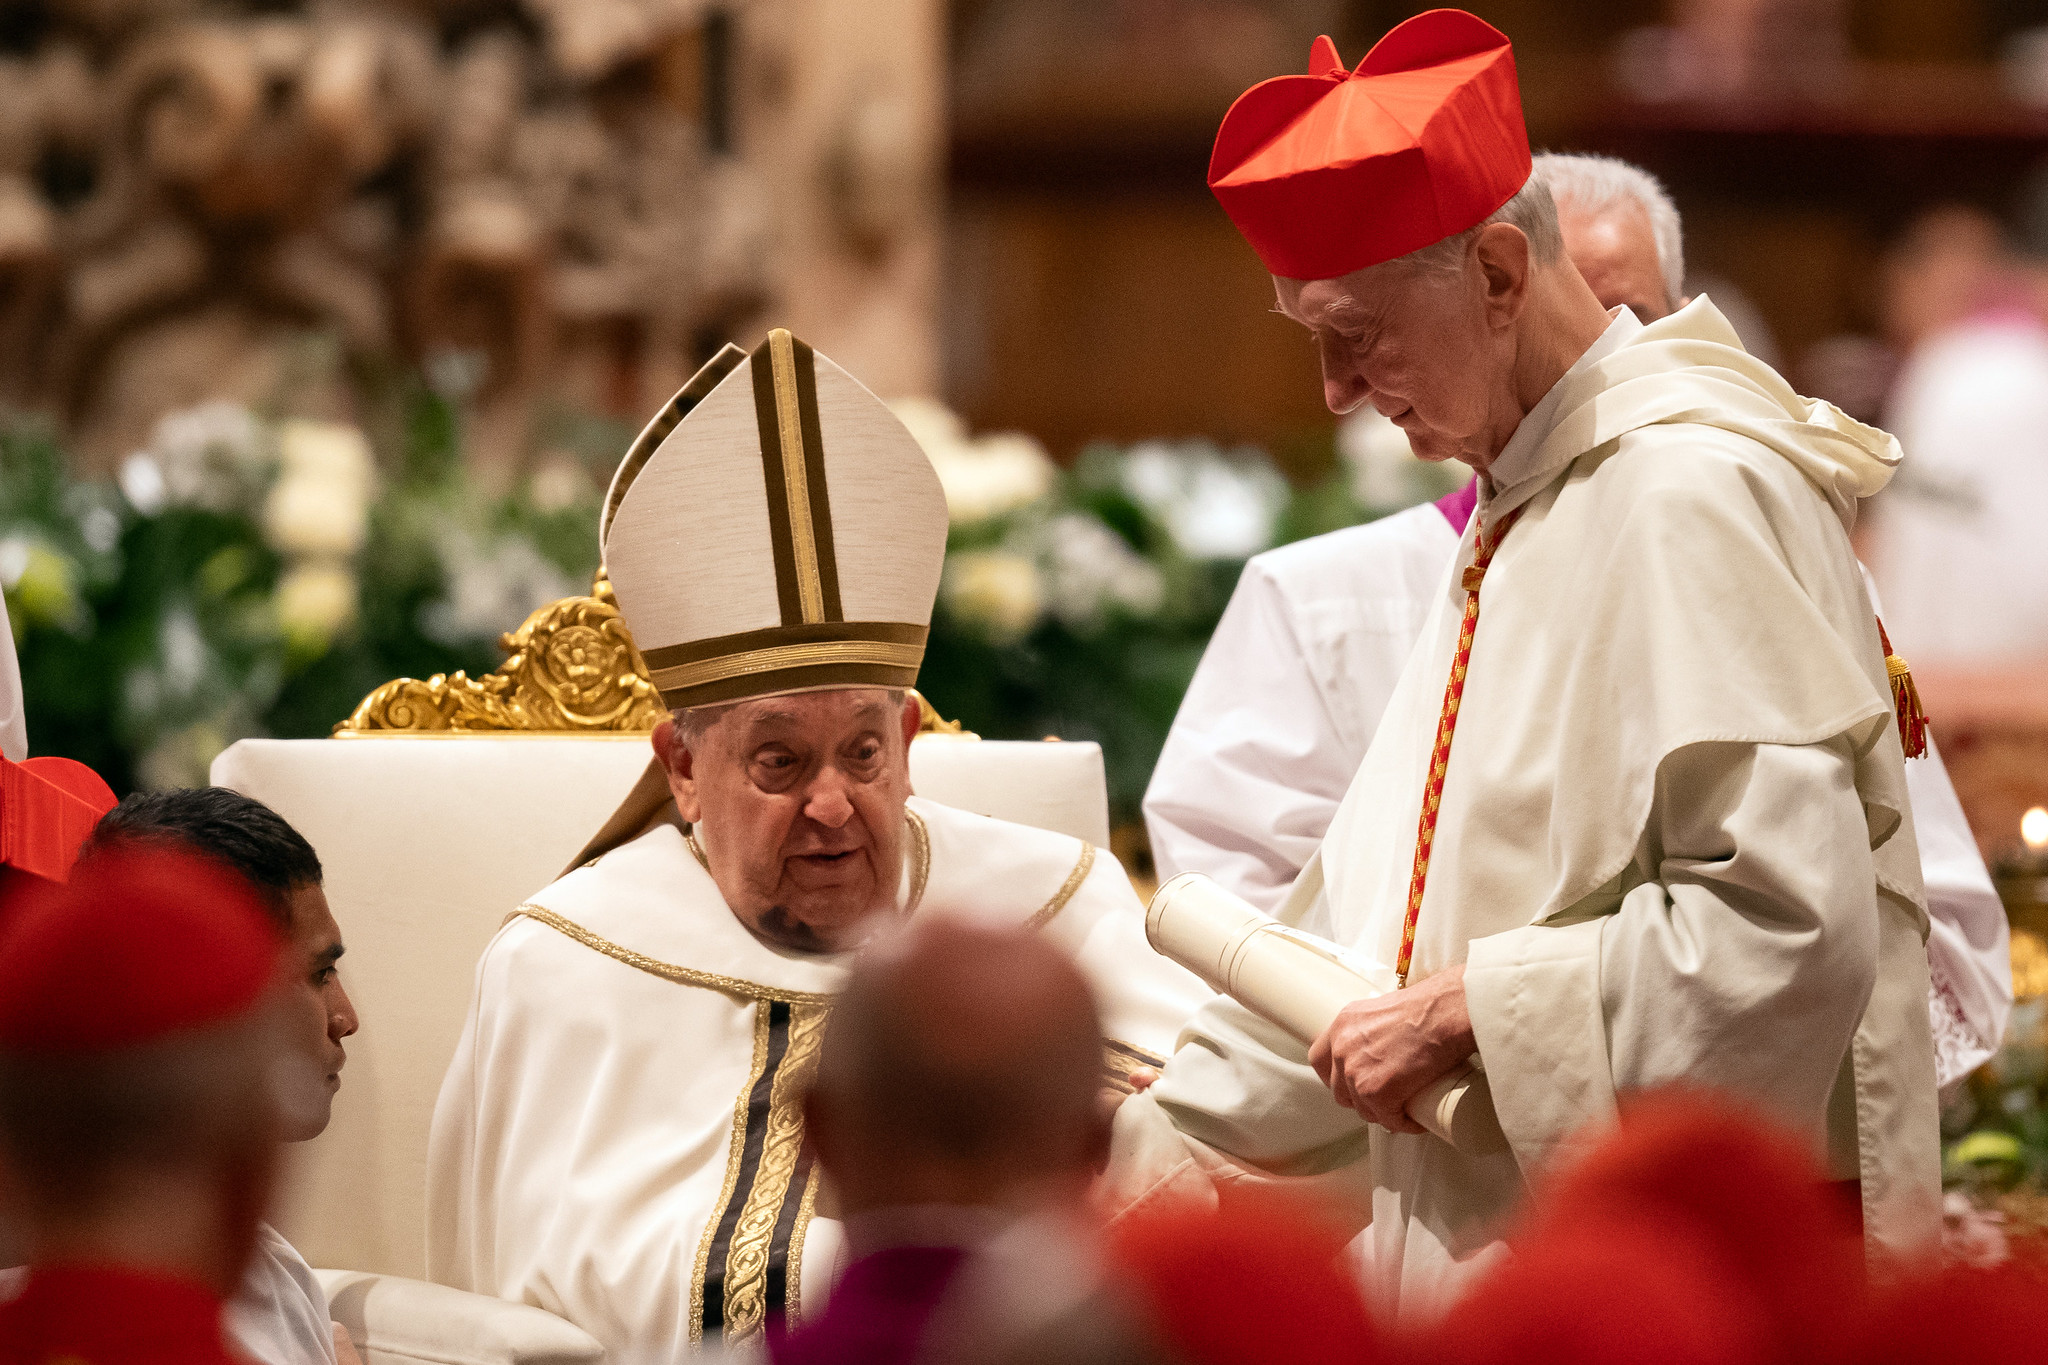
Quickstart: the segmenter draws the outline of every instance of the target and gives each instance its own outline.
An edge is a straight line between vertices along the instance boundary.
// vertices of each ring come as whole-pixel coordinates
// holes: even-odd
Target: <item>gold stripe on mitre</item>
[[[826,622],[771,628],[646,651],[649,674],[667,706],[673,710],[792,691],[834,687],[907,687],[914,686],[925,648],[927,627],[887,622]]]
[[[786,330],[777,327],[751,356],[751,372],[775,566],[784,626],[843,620],[816,386],[814,351]]]

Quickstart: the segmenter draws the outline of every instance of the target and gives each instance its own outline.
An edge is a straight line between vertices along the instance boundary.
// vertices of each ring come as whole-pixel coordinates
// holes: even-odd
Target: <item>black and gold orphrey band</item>
[[[823,1006],[764,1001],[756,1010],[755,1058],[749,1086],[739,1096],[732,1133],[732,1154],[715,1221],[706,1225],[693,1282],[691,1335],[693,1343],[722,1336],[727,1345],[749,1338],[800,1300],[801,1249],[817,1180],[815,1158],[803,1134],[801,1102],[817,1063],[827,1013]]]
[[[843,620],[816,389],[815,358],[810,347],[778,327],[751,356],[751,374],[781,618],[783,626]]]

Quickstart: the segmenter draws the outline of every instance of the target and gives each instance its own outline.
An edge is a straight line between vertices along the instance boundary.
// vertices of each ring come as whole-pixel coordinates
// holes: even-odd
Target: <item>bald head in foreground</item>
[[[1108,1154],[1109,1122],[1097,1089],[1097,1014],[1088,984],[1066,956],[1034,935],[934,918],[917,922],[865,952],[836,1008],[805,1116],[831,1194],[845,1219],[853,1260],[821,1316],[773,1344],[774,1365],[883,1360],[1124,1362],[1152,1359],[1128,1305],[1098,1279],[1096,1228],[1087,1203],[1090,1184]]]
[[[1039,939],[1020,932],[935,919],[878,945],[863,961],[835,1009],[817,1078],[805,1107],[807,1123],[843,1215],[852,1221],[877,1210],[928,1205],[1013,1212],[1076,1202],[1107,1151],[1108,1127],[1099,1102],[1099,1028],[1088,984],[1066,956]],[[857,1224],[849,1235],[856,1253],[862,1250]]]

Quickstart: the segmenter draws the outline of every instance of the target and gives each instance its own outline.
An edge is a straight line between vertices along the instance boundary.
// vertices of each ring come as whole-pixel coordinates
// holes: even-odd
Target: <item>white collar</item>
[[[1627,307],[1617,307],[1609,312],[1610,324],[1525,416],[1486,473],[1481,475],[1481,487],[1490,502],[1501,490],[1511,488],[1540,471],[1534,468],[1534,460],[1556,423],[1563,393],[1569,382],[1633,340],[1644,326]]]

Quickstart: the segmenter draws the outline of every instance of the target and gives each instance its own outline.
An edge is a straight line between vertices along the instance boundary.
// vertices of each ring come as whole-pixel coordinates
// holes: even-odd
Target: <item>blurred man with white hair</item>
[[[1268,912],[1275,910],[1322,837],[1367,747],[1473,509],[1475,485],[1436,502],[1271,551],[1251,561],[1196,674],[1154,774],[1144,803],[1160,879],[1185,871],[1204,872]],[[1939,755],[1930,740],[1926,759],[1906,766],[1930,914],[1930,1008],[1940,1085],[1950,1094],[2001,1042],[2012,1002],[2007,920]],[[1639,167],[1605,156],[1542,154],[1532,164],[1555,198],[1565,251],[1604,307],[1626,306],[1644,322],[1657,321],[1686,303],[1682,227],[1675,205],[1656,178]],[[1235,817],[1251,801],[1281,812],[1274,825],[1246,825]]]
[[[1438,9],[1400,24],[1352,71],[1319,39],[1306,72],[1261,82],[1230,109],[1210,160],[1209,185],[1271,274],[1279,309],[1311,333],[1332,411],[1370,405],[1402,427],[1420,459],[1458,459],[1477,471],[1477,502],[1454,556],[1429,577],[1427,616],[1358,767],[1279,918],[1345,948],[1400,988],[1349,1002],[1308,1049],[1232,1000],[1199,1011],[1157,1082],[1119,1109],[1105,1190],[1116,1207],[1294,1197],[1371,1234],[1373,1289],[1400,1316],[1439,1312],[1492,1260],[1529,1180],[1612,1121],[1625,1094],[1673,1082],[1721,1089],[1776,1116],[1810,1144],[1861,1218],[1872,1255],[1920,1254],[1938,1237],[1940,1152],[1922,883],[1903,766],[1925,726],[1892,663],[1848,541],[1858,502],[1887,484],[1902,455],[1890,436],[1792,392],[1704,298],[1650,324],[1598,300],[1569,258],[1548,184],[1533,172],[1507,38],[1470,14]],[[1405,1112],[1412,1098],[1467,1064],[1478,1067],[1505,1142],[1438,1140]],[[1273,807],[1240,799],[1228,824],[1271,824]]]

